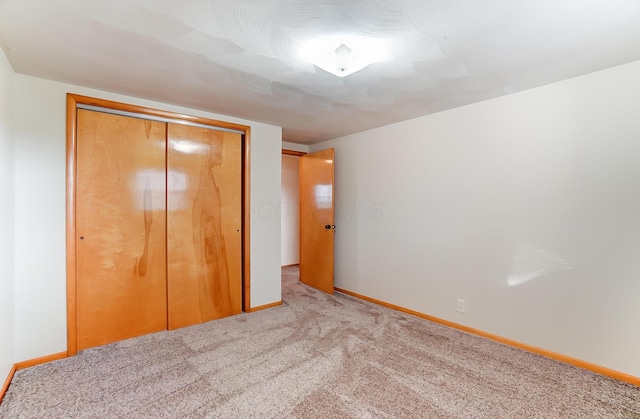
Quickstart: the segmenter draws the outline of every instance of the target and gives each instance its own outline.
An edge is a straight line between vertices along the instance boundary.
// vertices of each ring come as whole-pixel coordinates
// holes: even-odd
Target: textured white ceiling
[[[16,72],[264,122],[284,127],[284,140],[309,144],[545,84],[640,59],[640,0],[166,0],[0,0],[0,42]],[[297,58],[299,49],[306,40],[334,34],[353,34],[382,39],[390,59],[343,78],[338,78]]]

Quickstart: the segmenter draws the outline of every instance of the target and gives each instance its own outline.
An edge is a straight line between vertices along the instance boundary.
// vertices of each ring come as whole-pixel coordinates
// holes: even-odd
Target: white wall
[[[283,140],[282,145],[282,149],[284,150],[288,150],[301,152],[308,153],[309,151],[309,146],[304,144],[293,143],[289,142],[284,142]]]
[[[312,151],[336,147],[336,285],[355,292],[640,377],[640,154],[640,61],[620,67],[349,136],[310,147]],[[457,298],[466,299],[466,314],[455,312]]]
[[[15,360],[13,351],[14,343],[14,234],[13,225],[14,221],[13,150],[13,139],[12,130],[13,120],[14,80],[15,74],[5,55],[4,51],[0,49],[0,204],[0,383],[4,382]]]
[[[281,229],[281,266],[290,265],[299,263],[299,163],[300,158],[296,156],[282,155],[282,162],[281,203],[280,207]]]
[[[259,215],[259,209],[266,203],[280,202],[280,190],[281,128],[264,124],[83,88],[17,74],[15,80],[15,286],[15,358],[21,361],[66,350],[65,219],[65,149],[66,93],[68,92],[250,125],[251,131],[251,303],[253,307],[280,301],[280,220],[274,216],[266,217]]]

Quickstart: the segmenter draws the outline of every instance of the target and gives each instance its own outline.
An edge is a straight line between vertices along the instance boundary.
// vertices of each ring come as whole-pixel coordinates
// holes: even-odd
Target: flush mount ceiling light
[[[375,62],[378,62],[389,58],[384,45],[384,40],[354,36],[337,36],[324,37],[311,40],[303,44],[300,53],[301,59],[315,65],[328,72],[340,77],[344,77],[361,70]]]

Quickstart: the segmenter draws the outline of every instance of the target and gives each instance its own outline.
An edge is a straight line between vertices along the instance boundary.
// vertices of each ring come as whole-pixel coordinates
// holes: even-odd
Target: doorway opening
[[[300,195],[300,156],[284,153],[289,150],[283,150],[281,162],[282,175],[281,178],[281,197],[280,208],[281,230],[281,267],[284,268],[299,265],[300,259],[300,222],[299,217]]]
[[[284,160],[286,156],[283,156],[283,179],[281,208],[290,209],[292,198],[296,196],[290,190],[299,184],[298,206],[299,212],[295,220],[281,217],[283,231],[287,234],[281,242],[283,256],[291,259],[281,261],[281,266],[298,265],[300,269],[300,281],[329,294],[334,292],[334,240],[335,224],[334,171],[335,150],[330,148],[312,153],[294,152],[297,160]],[[296,231],[299,237],[298,258],[295,258],[295,246],[291,246],[291,236],[295,237]],[[296,172],[294,168],[295,162],[299,162],[297,176],[299,181],[295,182]],[[291,152],[283,150],[283,154],[291,156]]]

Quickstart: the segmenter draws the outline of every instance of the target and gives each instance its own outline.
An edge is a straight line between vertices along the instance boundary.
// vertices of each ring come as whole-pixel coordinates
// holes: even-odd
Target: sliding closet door
[[[165,200],[166,168],[165,149],[166,124],[159,122],[78,109],[77,122],[76,246],[78,350],[166,329],[167,323],[166,284],[166,223]]]
[[[168,193],[167,204],[167,247],[169,330],[235,314],[241,312],[242,297],[241,218],[241,196],[242,184],[241,174],[242,138],[240,134],[170,123],[168,127],[167,180]]]

